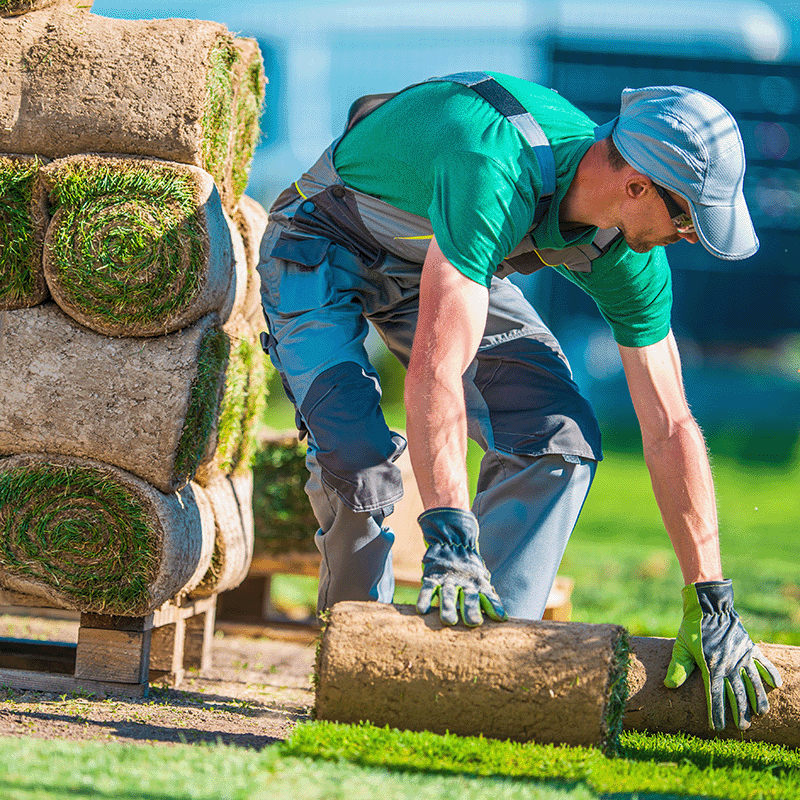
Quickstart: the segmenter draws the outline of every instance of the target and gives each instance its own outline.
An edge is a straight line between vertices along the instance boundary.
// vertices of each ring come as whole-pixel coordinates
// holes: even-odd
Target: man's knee
[[[352,510],[360,512],[388,508],[399,500],[403,493],[400,471],[394,462],[406,448],[405,438],[388,430],[379,405],[380,391],[378,379],[355,362],[343,362],[325,371],[314,380],[305,396],[300,411],[304,421],[310,432],[310,442],[322,481],[331,490]]]

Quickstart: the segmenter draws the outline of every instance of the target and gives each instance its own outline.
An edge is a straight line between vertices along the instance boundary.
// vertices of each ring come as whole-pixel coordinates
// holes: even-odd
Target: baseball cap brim
[[[759,250],[759,242],[752,223],[747,205],[743,194],[739,192],[733,206],[704,206],[688,201],[691,209],[691,214],[698,235],[704,247],[716,257],[726,260],[741,260],[753,255]]]

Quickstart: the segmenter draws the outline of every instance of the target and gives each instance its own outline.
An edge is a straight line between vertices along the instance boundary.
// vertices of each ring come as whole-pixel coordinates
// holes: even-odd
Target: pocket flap
[[[300,265],[301,268],[314,269],[318,267],[324,259],[331,244],[330,240],[320,237],[309,237],[289,231],[283,231],[279,236],[271,252],[272,257]]]

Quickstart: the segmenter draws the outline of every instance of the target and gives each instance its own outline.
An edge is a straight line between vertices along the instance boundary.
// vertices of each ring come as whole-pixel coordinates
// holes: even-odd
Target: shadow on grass
[[[84,798],[88,800],[108,798],[112,800],[191,800],[191,796],[186,794],[180,795],[129,790],[107,792],[90,787],[69,787],[62,784],[49,784],[39,780],[34,781],[30,780],[24,783],[18,782],[0,781],[0,797],[16,800],[39,800],[44,796],[51,800],[60,800],[64,798]]]

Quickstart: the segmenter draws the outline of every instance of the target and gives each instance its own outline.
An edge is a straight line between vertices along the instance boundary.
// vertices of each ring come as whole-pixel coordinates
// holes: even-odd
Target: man
[[[726,693],[738,727],[769,708],[763,683],[780,685],[780,675],[751,642],[733,607],[732,588],[721,572],[713,483],[703,438],[686,405],[676,344],[670,331],[671,281],[663,246],[683,239],[701,243],[720,259],[741,259],[756,253],[758,244],[743,197],[744,153],[736,123],[723,107],[705,94],[676,86],[624,91],[620,116],[599,128],[558,94],[529,82],[496,73],[463,73],[355,102],[345,134],[274,204],[261,251],[262,296],[269,329],[264,341],[308,438],[309,496],[320,526],[315,539],[322,556],[319,611],[345,598],[392,602],[393,585],[387,517],[403,492],[395,461],[406,442],[387,429],[380,410],[379,381],[363,347],[368,318],[406,369],[408,447],[425,510],[418,520],[427,546],[418,611],[426,614],[437,601],[445,624],[481,625],[483,611],[494,619],[540,618],[558,566],[600,460],[600,435],[592,410],[579,392],[556,340],[515,286],[500,276],[550,265],[592,295],[615,334],[641,430],[654,491],[684,576],[684,617],[666,682],[676,688],[698,664],[705,680],[710,726],[724,728]],[[475,500],[470,504],[465,459],[468,434],[485,449]]]

